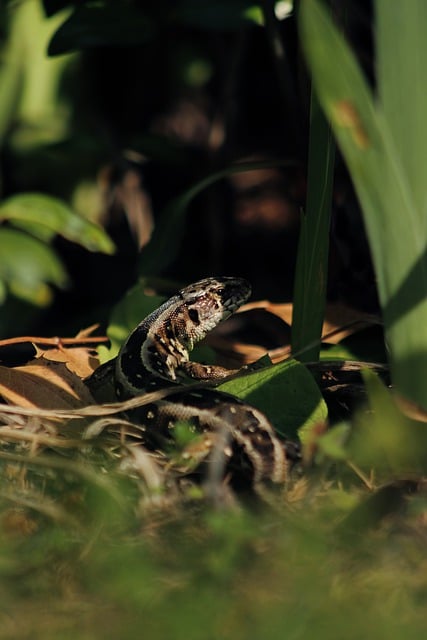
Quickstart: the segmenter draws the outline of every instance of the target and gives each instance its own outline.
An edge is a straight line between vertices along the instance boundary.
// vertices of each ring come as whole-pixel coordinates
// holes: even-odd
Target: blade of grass
[[[371,92],[353,55],[318,0],[305,0],[301,7],[300,22],[302,41],[321,105],[331,122],[333,130],[349,168],[362,208],[377,278],[379,294],[384,316],[387,343],[390,348],[390,362],[394,384],[404,396],[427,409],[425,386],[427,368],[427,259],[425,225],[417,208],[410,182],[403,170],[396,144],[381,105],[374,102]],[[411,40],[406,38],[406,58],[408,65],[417,51],[410,48]],[[410,105],[416,98],[416,88],[407,87],[406,99]],[[420,135],[418,143],[415,138],[411,147],[421,143],[425,154],[424,136]],[[420,1],[412,0],[408,9],[420,7]],[[393,58],[394,47],[388,52]],[[405,116],[411,117],[409,108]]]
[[[307,203],[305,211],[302,216],[294,288],[294,298],[292,324],[292,351],[301,353],[299,359],[306,362],[318,360],[321,343],[321,334],[325,308],[328,264],[329,239],[335,148],[330,128],[324,117],[314,90],[312,90],[310,124],[310,136],[308,166]],[[303,348],[310,344],[314,345],[309,349]]]

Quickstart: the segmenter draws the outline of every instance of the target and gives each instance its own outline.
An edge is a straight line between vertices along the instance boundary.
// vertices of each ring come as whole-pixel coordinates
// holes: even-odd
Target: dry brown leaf
[[[42,356],[27,365],[21,367],[9,368],[0,366],[0,394],[8,404],[12,404],[23,407],[38,407],[50,409],[71,409],[95,403],[84,382],[69,370],[65,364],[47,360]]]
[[[252,326],[251,312],[260,310],[271,314],[283,322],[283,330],[279,332],[277,326],[275,333],[276,340],[280,335],[283,340],[283,345],[270,349],[260,345],[237,341],[230,335],[213,332],[207,339],[208,344],[214,349],[218,356],[218,364],[231,368],[237,368],[255,361],[267,354],[274,364],[292,356],[290,344],[286,339],[290,332],[286,327],[291,327],[293,304],[289,303],[272,303],[266,300],[252,302],[242,306],[238,313],[246,314],[248,318],[248,324]],[[348,336],[368,326],[380,323],[380,318],[354,309],[340,303],[331,303],[327,305],[322,333],[322,340],[327,343],[336,344]],[[264,322],[265,328],[270,333],[268,322]]]
[[[328,303],[326,307],[325,316],[322,333],[322,340],[332,344],[336,344],[346,337],[368,326],[380,323],[380,319],[376,316],[352,308],[340,303]],[[287,303],[279,304],[263,300],[249,303],[241,307],[240,311],[243,312],[253,309],[263,309],[277,316],[291,326],[292,321],[293,303]]]
[[[62,340],[58,338],[56,347],[44,349],[36,345],[36,358],[44,357],[46,360],[65,363],[69,371],[83,379],[91,375],[95,369],[99,366],[99,359],[96,350],[90,347],[69,345],[71,346],[66,346]],[[99,325],[93,325],[78,332],[74,340],[77,345],[80,340],[85,340],[91,337],[92,333]]]
[[[99,366],[99,360],[96,350],[85,347],[65,347],[59,344],[57,348],[47,349],[42,349],[36,346],[36,359],[44,358],[49,361],[65,364],[68,370],[81,378],[85,378],[91,375],[95,369]]]

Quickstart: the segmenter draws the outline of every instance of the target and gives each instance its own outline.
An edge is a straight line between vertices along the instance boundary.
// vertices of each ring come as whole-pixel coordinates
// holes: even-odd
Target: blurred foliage
[[[49,284],[65,287],[68,281],[66,273],[54,250],[47,246],[58,234],[92,251],[113,252],[114,246],[101,227],[75,215],[66,205],[59,200],[38,194],[22,194],[5,200],[0,206],[0,220],[20,228],[23,232],[4,227],[0,229],[0,246],[1,250],[0,271],[0,287],[3,292],[2,302],[6,302],[6,292],[9,291],[19,298],[36,305],[45,306],[51,302],[52,294]]]
[[[3,89],[0,98],[0,141],[2,145],[2,177],[3,197],[17,189],[25,191],[4,199],[0,206],[0,235],[1,251],[0,266],[2,314],[0,329],[3,333],[10,332],[12,325],[17,332],[26,330],[25,317],[29,327],[34,313],[18,313],[25,319],[14,324],[17,311],[15,299],[31,306],[46,307],[54,301],[54,288],[64,288],[70,285],[67,269],[54,245],[56,238],[61,236],[91,251],[110,254],[114,252],[114,245],[104,230],[98,225],[77,215],[73,209],[60,199],[44,194],[27,192],[31,183],[38,186],[42,174],[50,169],[44,164],[39,165],[40,154],[68,136],[70,132],[70,106],[62,95],[61,87],[64,77],[74,60],[71,56],[48,60],[44,47],[63,18],[63,13],[50,21],[44,20],[40,3],[31,1],[10,6],[7,15],[9,36],[3,46],[0,79]],[[9,161],[21,158],[30,158],[30,174],[12,176]],[[55,176],[45,174],[44,179],[51,193],[55,193]]]
[[[67,277],[61,264],[52,251],[42,243],[36,239],[14,230],[5,228],[0,230],[0,240],[1,256],[0,268],[1,286],[4,302],[8,289],[19,298],[41,306],[48,304],[51,299],[50,290],[47,283],[55,284],[59,287],[67,285]]]
[[[425,585],[423,550],[419,540],[408,546],[408,536],[401,532],[391,548],[386,542],[388,530],[359,542],[357,552],[337,543],[337,538],[327,532],[325,509],[312,518],[299,514],[292,520],[246,514],[212,514],[162,525],[154,520],[151,536],[143,540],[130,534],[125,545],[117,531],[106,519],[86,534],[67,534],[64,528],[41,526],[33,536],[5,536],[3,543],[2,598],[9,614],[2,619],[4,637],[70,638],[77,633],[84,638],[133,638],[141,631],[151,638],[200,638],[201,629],[209,629],[209,634],[226,638],[275,638],[315,635],[320,638],[356,638],[373,634],[393,639],[421,637],[424,629]],[[22,572],[23,557],[28,561],[24,576]]]
[[[60,235],[69,240],[80,244],[89,251],[102,252],[110,254],[114,252],[114,245],[102,229],[94,224],[82,218],[78,217],[66,206],[58,200],[37,194],[28,193],[9,198],[0,205],[0,221],[6,220],[28,231],[40,239],[49,242],[56,235]]]
[[[294,18],[277,17],[287,3],[207,0],[175,0],[167,3],[94,1],[28,0],[1,5],[0,123],[1,161],[0,295],[3,302],[1,331],[19,333],[33,326],[50,333],[109,318],[114,350],[132,327],[161,300],[141,293],[141,289],[169,293],[180,282],[234,267],[255,283],[256,295],[285,294],[285,281],[291,281],[298,213],[304,198],[309,93],[299,57]],[[366,377],[369,403],[326,432],[327,408],[307,368],[292,361],[253,372],[222,387],[260,405],[284,431],[297,431],[304,444],[304,477],[297,468],[273,510],[246,495],[212,502],[168,459],[127,443],[121,418],[56,422],[4,412],[0,456],[0,580],[2,637],[60,638],[132,638],[141,633],[153,638],[279,638],[286,637],[416,639],[425,631],[426,450],[424,425],[403,416],[387,389],[376,378]],[[286,174],[267,173],[268,200],[259,199],[259,183],[241,188],[234,160],[251,162],[254,171],[286,167]],[[363,146],[365,130],[346,108],[348,136]],[[340,184],[334,196],[340,226],[345,210],[346,188]],[[356,217],[350,201],[349,244],[359,247]],[[345,3],[364,18],[372,19],[368,3]],[[190,443],[181,429],[176,456]],[[365,268],[370,256],[361,249],[356,266]],[[272,202],[282,204],[281,217],[270,216]],[[53,303],[48,314],[40,315],[36,305]],[[358,299],[370,297],[363,280]],[[423,172],[418,155],[414,180]],[[360,352],[349,343],[347,353]]]
[[[172,1],[165,7],[136,0],[125,3],[27,0],[21,3],[10,2],[2,8],[3,24],[0,73],[3,90],[0,99],[0,122],[2,195],[4,199],[34,193],[56,198],[81,216],[106,228],[118,248],[115,257],[88,256],[76,246],[76,236],[67,244],[55,237],[50,240],[68,274],[68,291],[50,293],[51,311],[39,316],[36,328],[42,332],[79,329],[85,312],[90,320],[106,319],[112,306],[140,276],[165,274],[172,280],[186,280],[217,271],[236,272],[235,266],[217,262],[220,254],[231,257],[243,251],[231,231],[232,219],[219,200],[217,208],[205,205],[209,185],[230,177],[231,171],[223,169],[244,152],[247,127],[235,112],[237,95],[233,86],[240,68],[248,68],[243,58],[251,49],[245,38],[264,42],[262,8],[251,1],[215,2]],[[10,332],[17,309],[15,297],[9,296],[3,303],[3,333]],[[16,331],[30,330],[35,314],[18,312],[29,321],[16,324]],[[197,231],[206,237],[207,250],[191,239]],[[251,164],[254,169],[278,165],[262,159]],[[295,158],[286,154],[279,164],[295,167]],[[252,118],[259,106],[250,100],[247,116]],[[224,239],[237,245],[232,251],[219,247]],[[281,118],[284,130],[293,131],[293,123]],[[246,70],[242,82],[252,91]],[[262,63],[255,62],[254,71],[263,73]],[[226,193],[230,186],[223,184],[216,191]],[[154,227],[154,236],[144,250]],[[193,245],[190,260],[189,243]]]
[[[216,504],[216,509],[194,492],[171,493],[172,475],[167,492],[150,491],[135,466],[130,474],[125,449],[107,454],[113,440],[104,432],[88,440],[71,459],[64,425],[61,457],[45,440],[44,453],[28,458],[34,423],[23,430],[20,443],[4,445],[0,453],[0,472],[2,477],[0,530],[1,536],[0,590],[6,612],[2,617],[3,637],[67,638],[78,632],[82,637],[132,638],[141,630],[151,638],[198,638],[203,627],[223,638],[310,636],[325,638],[359,638],[362,634],[397,639],[420,637],[424,629],[426,597],[425,548],[427,499],[424,483],[408,473],[407,461],[413,462],[416,449],[426,451],[423,432],[419,424],[411,432],[386,391],[375,378],[370,380],[370,409],[361,411],[351,430],[340,427],[318,438],[316,469],[307,469],[304,479],[295,476],[286,497],[277,500],[276,511],[259,504],[248,508],[243,497],[240,505]],[[338,448],[330,446],[332,437],[341,442]],[[425,470],[427,462],[418,458]]]

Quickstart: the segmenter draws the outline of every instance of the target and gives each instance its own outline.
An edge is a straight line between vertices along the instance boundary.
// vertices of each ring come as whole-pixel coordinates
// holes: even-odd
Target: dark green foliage
[[[71,51],[103,46],[128,46],[137,45],[145,42],[153,36],[153,23],[139,10],[129,5],[109,4],[101,5],[96,3],[77,6],[71,15],[61,26],[54,35],[49,45],[48,54],[53,56],[67,53]]]

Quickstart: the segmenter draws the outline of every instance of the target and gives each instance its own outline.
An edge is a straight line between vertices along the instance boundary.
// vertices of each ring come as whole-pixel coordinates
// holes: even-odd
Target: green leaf
[[[0,220],[7,220],[31,232],[38,237],[47,241],[57,234],[84,247],[90,251],[112,254],[115,249],[111,240],[102,228],[87,220],[78,216],[66,205],[61,201],[53,197],[35,193],[25,193],[10,197],[0,205]]]
[[[294,438],[304,426],[317,424],[325,421],[327,417],[327,408],[318,387],[309,371],[301,364],[293,360],[289,360],[272,366],[234,379],[221,384],[218,388],[246,400],[266,414],[281,434]]]
[[[415,212],[426,229],[427,221],[426,173],[427,125],[426,121],[427,105],[427,93],[425,89],[425,77],[427,65],[427,3],[423,0],[407,0],[403,3],[384,0],[376,0],[376,9],[377,79],[380,104],[398,152],[398,161],[404,171],[415,205]]]
[[[373,99],[372,93],[353,55],[318,0],[307,0],[301,5],[300,22],[302,40],[320,102],[328,117],[350,171],[362,208],[374,264],[390,353],[393,381],[402,394],[426,408],[427,346],[427,249],[425,204],[419,209],[420,192],[415,186],[415,177],[409,177],[409,167],[403,166],[399,147],[403,134],[399,132],[404,125],[396,123],[400,116],[405,123],[410,121],[413,114],[421,127],[417,106],[413,112],[409,106],[416,104],[419,91],[425,82],[421,71],[427,67],[426,47],[414,48],[422,37],[427,40],[427,22],[418,20],[425,12],[424,0],[411,0],[403,5],[398,24],[412,25],[413,42],[407,35],[398,46],[389,44],[384,56],[390,56],[390,60],[382,65],[379,81],[390,83],[399,81],[394,64],[396,49],[405,46],[405,53],[399,52],[398,59],[405,60],[407,72],[411,73],[412,81],[403,97],[396,104],[384,105]],[[403,162],[411,153],[420,158],[425,158],[427,121],[422,115],[422,130],[411,134],[411,150],[404,153]],[[387,101],[394,100],[395,90],[380,87],[380,93]],[[379,2],[378,21],[385,20],[386,9]],[[405,112],[396,114],[402,99],[407,103]],[[421,70],[418,59],[412,74],[412,59],[421,54]],[[385,23],[377,28],[381,32],[391,27]],[[404,65],[397,61],[399,70],[403,72]],[[420,176],[420,167],[416,173]]]
[[[0,96],[0,140],[3,144],[3,139],[8,133],[18,108],[23,80],[24,54],[24,44],[14,28],[6,43],[2,45],[1,53],[0,80],[1,91]],[[16,21],[16,14],[11,20],[12,24]]]
[[[3,279],[0,279],[0,304],[3,304],[5,301],[7,297],[7,286]]]
[[[34,304],[42,306],[47,304],[50,300],[50,290],[47,283],[54,284],[59,287],[64,287],[67,283],[67,275],[61,263],[53,251],[39,241],[21,232],[5,228],[0,230],[0,278],[15,295]]]
[[[44,17],[41,2],[31,2],[7,3],[3,2],[0,6],[9,4],[8,19],[2,21],[2,39],[7,38],[1,52],[0,79],[0,140],[7,136],[7,143],[14,153],[56,143],[70,135],[69,128],[71,113],[63,91],[63,79],[72,64],[72,56],[64,56],[55,60],[47,60],[45,52],[48,40],[65,16],[57,15],[48,20]],[[41,166],[35,166],[32,170],[40,174]]]

